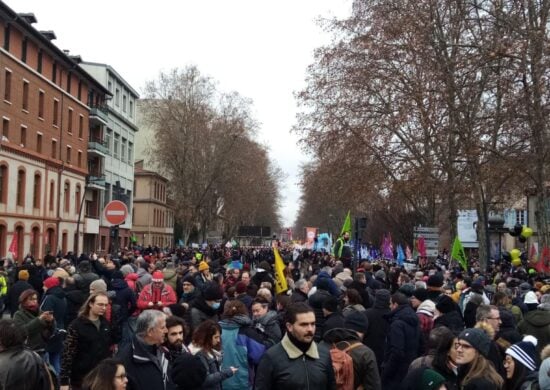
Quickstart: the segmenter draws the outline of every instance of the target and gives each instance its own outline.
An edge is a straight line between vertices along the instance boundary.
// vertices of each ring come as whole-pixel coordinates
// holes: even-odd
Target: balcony
[[[100,140],[102,139],[90,137],[88,143],[88,154],[96,155],[100,157],[106,157],[107,154],[108,156],[109,151],[105,142],[106,141]]]
[[[106,106],[90,106],[90,121],[96,121],[99,123],[103,125],[107,125],[108,121],[108,111]]]
[[[89,174],[87,178],[87,187],[102,190],[106,189],[105,188],[105,182],[106,180],[105,175],[94,176],[93,174]]]

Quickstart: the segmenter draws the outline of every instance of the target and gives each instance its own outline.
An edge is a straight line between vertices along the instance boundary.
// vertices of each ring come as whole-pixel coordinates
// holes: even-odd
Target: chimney
[[[40,31],[41,34],[46,38],[51,41],[56,39],[56,36],[53,30],[49,30],[45,31]]]
[[[32,24],[37,22],[37,20],[34,14],[35,13],[18,13],[18,16],[22,19],[29,24]]]

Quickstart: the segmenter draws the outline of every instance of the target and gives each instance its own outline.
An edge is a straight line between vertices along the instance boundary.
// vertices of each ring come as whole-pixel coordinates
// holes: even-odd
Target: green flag
[[[463,246],[457,235],[454,241],[451,254],[451,259],[453,259],[457,260],[464,270],[465,271],[469,270],[468,269],[468,263]]]
[[[350,212],[349,209],[343,225],[342,228],[340,235],[341,236],[346,232],[350,232],[351,234],[351,219]]]

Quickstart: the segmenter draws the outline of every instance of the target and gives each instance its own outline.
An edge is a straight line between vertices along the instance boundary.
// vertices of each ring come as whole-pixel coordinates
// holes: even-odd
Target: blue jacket
[[[229,367],[231,366],[240,368],[233,377],[226,379],[223,383],[223,390],[241,390],[253,387],[255,370],[261,358],[266,350],[266,343],[268,343],[252,326],[252,322],[249,317],[242,315],[238,315],[232,318],[223,320],[219,323],[223,331],[221,336],[223,355],[223,367]]]

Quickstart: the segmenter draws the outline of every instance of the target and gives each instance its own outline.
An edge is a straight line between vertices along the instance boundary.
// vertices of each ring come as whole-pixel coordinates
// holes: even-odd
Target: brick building
[[[18,248],[17,257],[20,261],[28,252],[37,257],[43,257],[48,251],[65,253],[82,247],[82,240],[84,228],[80,211],[87,184],[88,168],[88,144],[90,121],[95,119],[90,109],[102,106],[109,91],[79,66],[76,60],[50,42],[56,35],[50,31],[38,31],[33,26],[36,20],[33,14],[18,14],[0,0],[0,118],[2,122],[0,149],[0,257],[6,256],[14,235]]]

